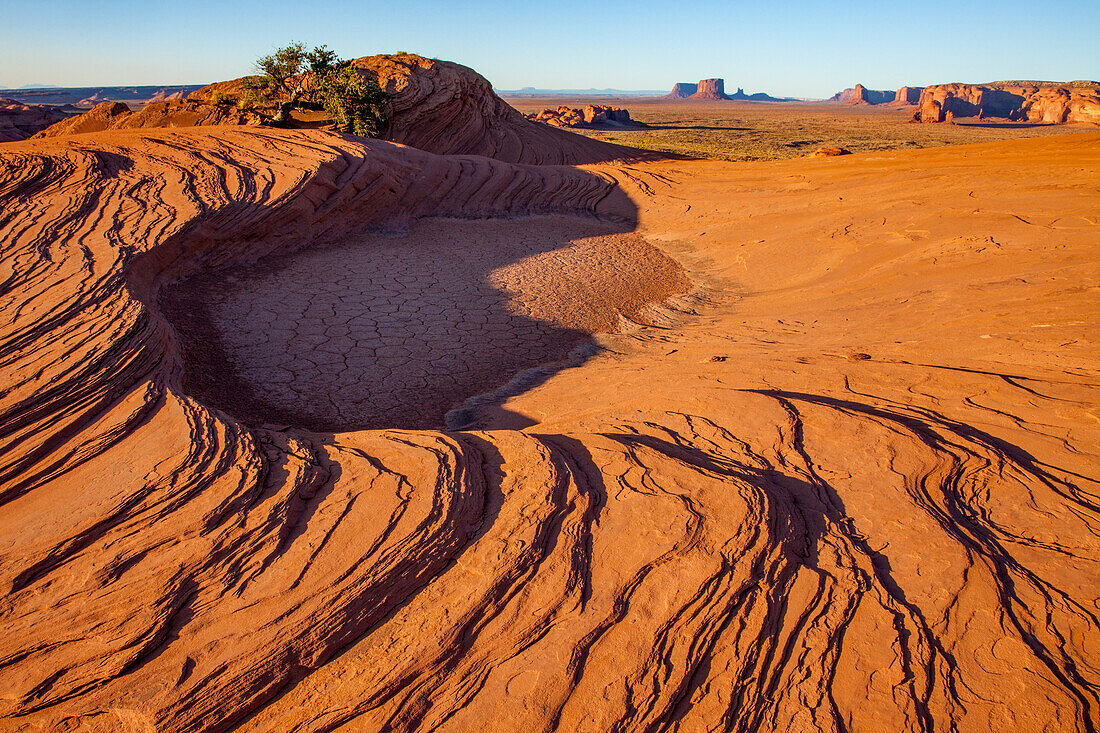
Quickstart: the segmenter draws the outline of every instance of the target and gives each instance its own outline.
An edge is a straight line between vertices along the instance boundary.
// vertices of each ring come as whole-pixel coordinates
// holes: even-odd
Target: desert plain
[[[398,95],[385,139],[235,124],[104,129],[0,144],[0,630],[0,729],[78,731],[590,731],[1095,731],[1100,725],[1100,131],[1052,126],[940,127],[883,119],[877,141],[838,157],[790,158],[775,133],[746,155],[731,134],[712,158],[625,146],[524,120],[471,71],[442,61],[365,61]],[[810,130],[783,139],[844,146],[814,115],[858,115],[859,136],[874,130],[875,113],[774,107]],[[715,126],[764,111],[730,106]]]

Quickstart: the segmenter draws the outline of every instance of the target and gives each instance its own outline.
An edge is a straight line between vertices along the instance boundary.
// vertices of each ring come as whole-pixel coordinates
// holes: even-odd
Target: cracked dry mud
[[[165,308],[186,339],[185,354],[200,363],[223,362],[224,368],[190,369],[187,386],[195,394],[243,419],[330,431],[381,427],[428,428],[443,426],[445,413],[467,398],[494,389],[525,370],[538,366],[567,364],[593,342],[592,334],[617,330],[623,318],[640,321],[646,305],[687,289],[689,282],[678,265],[639,236],[598,221],[573,217],[541,217],[517,220],[431,220],[418,223],[404,236],[360,233],[288,255],[271,256],[257,263],[194,277],[162,296]],[[227,383],[227,369],[236,378]]]

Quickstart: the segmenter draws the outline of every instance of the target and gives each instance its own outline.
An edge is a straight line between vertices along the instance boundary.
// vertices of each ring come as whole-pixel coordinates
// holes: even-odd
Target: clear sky
[[[0,86],[15,87],[33,84],[68,86],[204,83],[246,75],[254,58],[292,40],[327,45],[346,58],[403,50],[455,61],[477,69],[497,87],[668,89],[676,82],[723,76],[727,87],[787,96],[824,97],[858,82],[875,89],[953,81],[1097,79],[1100,75],[1100,0],[958,0],[826,2],[740,2],[621,0],[486,0],[471,3],[452,0],[333,0],[323,3],[281,0],[0,0]]]

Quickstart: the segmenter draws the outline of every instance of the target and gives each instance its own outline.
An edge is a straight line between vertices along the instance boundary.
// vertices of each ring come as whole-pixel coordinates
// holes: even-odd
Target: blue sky
[[[824,97],[857,82],[879,89],[941,82],[1010,79],[1095,79],[1100,76],[1099,3],[1095,0],[867,2],[652,2],[648,0],[555,0],[543,3],[489,0],[482,2],[335,0],[325,3],[279,0],[175,0],[171,2],[120,0],[0,0],[0,86],[203,83],[245,75],[256,57],[292,40],[328,45],[346,58],[401,50],[456,61],[479,70],[497,87],[667,89],[674,83],[713,76],[725,77],[727,87],[787,96]]]

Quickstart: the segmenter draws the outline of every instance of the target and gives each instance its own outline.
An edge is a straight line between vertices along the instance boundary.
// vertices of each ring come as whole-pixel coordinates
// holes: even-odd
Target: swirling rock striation
[[[381,138],[442,155],[465,154],[482,155],[513,163],[574,165],[620,159],[650,159],[656,155],[562,131],[548,131],[533,123],[495,94],[490,83],[475,71],[459,64],[408,54],[365,56],[352,62],[361,73],[393,95],[388,107],[388,124],[381,134]],[[124,105],[102,104],[87,113],[40,132],[38,137],[51,137],[109,129],[184,127],[210,125],[259,125],[262,119],[256,112],[238,107],[233,101],[245,99],[244,78],[209,85],[191,93],[186,99],[152,102],[134,114]]]
[[[685,160],[576,168],[516,165],[478,156],[446,156],[316,131],[200,128],[124,131],[15,143],[0,149],[0,374],[0,628],[0,725],[10,729],[118,731],[320,730],[1095,730],[1100,724],[1100,499],[1097,406],[1095,204],[1100,134],[757,165]],[[473,429],[324,431],[238,419],[187,392],[188,344],[160,308],[172,283],[307,255],[336,242],[441,224],[438,217],[516,217],[578,215],[663,245],[702,286],[696,298],[604,337],[589,360],[470,410]],[[612,269],[571,256],[569,275]],[[526,255],[501,285],[521,293]],[[400,256],[374,243],[346,257]]]

